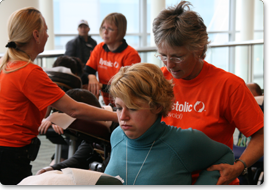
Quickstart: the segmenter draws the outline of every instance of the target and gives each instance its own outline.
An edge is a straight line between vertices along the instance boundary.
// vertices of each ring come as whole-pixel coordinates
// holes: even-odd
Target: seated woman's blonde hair
[[[151,109],[157,106],[162,106],[163,108],[160,114],[164,117],[166,117],[168,113],[172,108],[173,100],[174,100],[173,87],[171,81],[166,80],[162,72],[159,67],[153,64],[147,63],[138,63],[131,66],[126,66],[121,68],[119,72],[111,79],[110,84],[110,95],[114,98],[118,97],[123,100],[128,108],[133,109],[141,109],[138,103],[142,100],[146,101],[149,105]]]

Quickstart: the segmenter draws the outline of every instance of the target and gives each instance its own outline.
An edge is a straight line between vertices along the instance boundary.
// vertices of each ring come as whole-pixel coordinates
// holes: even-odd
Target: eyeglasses
[[[112,32],[116,30],[111,28],[107,27],[109,28],[103,27],[101,27],[102,31],[104,31],[108,30],[108,32]]]
[[[170,57],[170,61],[174,63],[180,63],[184,61],[184,56],[183,58],[177,57]],[[167,62],[168,60],[167,56],[164,56],[156,53],[154,56],[160,60],[164,62]]]

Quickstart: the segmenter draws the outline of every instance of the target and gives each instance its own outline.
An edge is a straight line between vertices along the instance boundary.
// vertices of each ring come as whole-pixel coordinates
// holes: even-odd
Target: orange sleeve
[[[141,59],[137,51],[131,47],[130,46],[127,48],[130,48],[129,52],[126,56],[126,58],[123,64],[123,66],[128,66],[136,63],[140,63],[141,61]]]
[[[63,96],[64,96],[65,92],[62,90],[53,82],[51,80],[45,72],[40,68],[35,68],[29,75],[25,83],[22,87],[22,91],[27,98],[37,107],[40,111],[46,108],[53,103],[59,99]]]
[[[98,44],[94,49],[91,54],[91,55],[86,64],[88,66],[92,68],[97,71],[98,64],[100,57],[100,52],[103,50],[101,49],[104,43],[103,41],[102,43]]]
[[[246,136],[248,137],[255,133],[256,132],[264,126],[264,115],[261,109],[251,93],[243,81],[241,85],[240,83],[231,94],[225,103],[228,107],[225,111],[225,116],[229,123],[234,124],[239,130],[241,132]]]

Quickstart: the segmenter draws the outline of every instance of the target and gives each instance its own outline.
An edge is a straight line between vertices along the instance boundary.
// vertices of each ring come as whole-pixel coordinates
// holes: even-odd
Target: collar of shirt
[[[128,47],[128,43],[127,45],[125,38],[124,40],[123,38],[122,43],[116,50],[112,51],[113,53],[117,53],[121,52],[127,48]],[[108,47],[106,43],[105,45],[104,43],[103,48],[106,52],[110,52],[109,48]]]
[[[84,37],[79,35],[78,35],[80,40],[86,43],[90,43],[92,38],[91,39],[91,35],[88,35],[88,41],[86,42]]]
[[[131,139],[129,138],[125,135],[124,131],[122,131],[129,145],[133,147],[137,147],[151,146],[153,142],[161,138],[162,135],[164,135],[164,131],[171,127],[165,126],[166,124],[163,122],[161,122],[161,116],[159,116],[153,125],[143,134],[139,137],[135,139]]]

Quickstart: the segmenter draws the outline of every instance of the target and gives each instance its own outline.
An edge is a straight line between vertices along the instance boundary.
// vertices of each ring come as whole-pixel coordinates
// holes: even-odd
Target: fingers
[[[39,175],[48,171],[54,170],[53,169],[53,168],[49,166],[47,167],[40,169],[42,170],[37,171],[36,175]]]
[[[208,169],[207,167],[207,171],[221,170],[222,168],[221,169],[220,165],[214,165],[210,166]]]
[[[52,126],[55,132],[59,134],[60,135],[64,133],[63,129],[57,125],[53,124]]]
[[[100,87],[99,83],[91,83],[90,86],[89,91],[91,92],[96,96],[98,96],[99,95]]]
[[[95,75],[88,75],[89,82],[88,85],[88,90],[94,94],[95,96],[99,96],[99,91],[101,90],[99,81],[97,79]]]
[[[60,127],[54,124],[53,124],[49,121],[43,121],[39,128],[38,127],[38,132],[39,130],[40,134],[45,134],[50,126],[51,126],[53,127],[54,131],[60,135],[64,133],[63,129]]]
[[[39,133],[41,134],[45,134],[50,126],[51,126],[52,123],[51,122],[47,120],[43,120],[42,123],[38,129]]]
[[[229,182],[231,182],[239,175],[235,175],[235,172],[233,168],[233,165],[225,164],[220,164],[216,165],[213,165],[208,168],[207,167],[207,171],[212,171],[216,170],[219,171],[220,175],[220,177],[217,183],[217,185],[227,185],[231,183]]]
[[[42,169],[38,171],[37,171],[36,175],[39,175],[46,172],[46,170]]]

